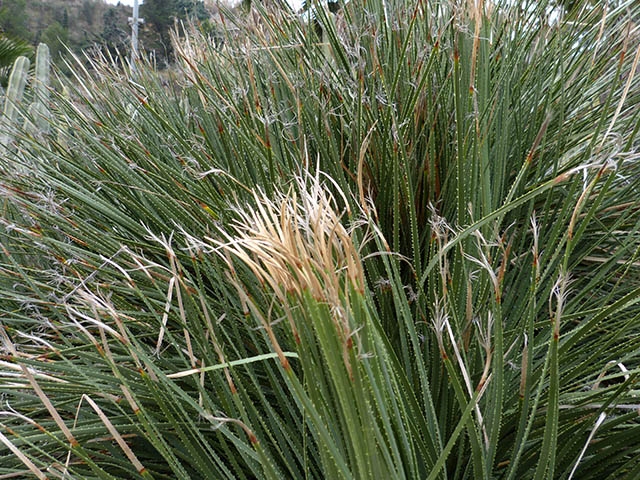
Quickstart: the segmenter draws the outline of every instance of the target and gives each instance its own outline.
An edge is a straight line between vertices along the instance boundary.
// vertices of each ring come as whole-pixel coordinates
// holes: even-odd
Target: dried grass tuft
[[[295,339],[299,342],[298,329],[291,311],[290,300],[292,296],[299,299],[308,294],[317,301],[329,306],[334,324],[346,349],[352,344],[353,328],[343,305],[349,305],[350,291],[364,292],[364,273],[361,259],[352,230],[343,225],[343,218],[348,211],[340,209],[337,197],[344,201],[344,195],[334,183],[333,188],[338,190],[338,197],[334,196],[318,174],[314,176],[307,174],[296,178],[295,183],[285,192],[276,192],[271,198],[264,191],[254,191],[253,204],[237,208],[237,218],[229,231],[221,230],[222,239],[207,239],[233,272],[232,256],[245,263],[260,282],[272,289],[278,302],[282,305]],[[272,330],[270,322],[251,305],[251,300],[237,284],[238,292],[252,311],[261,321],[273,343],[276,351],[280,350]],[[286,365],[286,358],[281,356],[282,364]]]

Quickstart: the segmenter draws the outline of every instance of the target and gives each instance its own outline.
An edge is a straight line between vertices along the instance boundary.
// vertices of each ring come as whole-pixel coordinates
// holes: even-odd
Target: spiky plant
[[[8,37],[4,34],[0,34],[0,85],[5,88],[7,87],[10,71],[18,57],[32,55],[32,48],[25,42],[21,40]]]
[[[1,191],[12,216],[1,220],[1,359],[0,476],[91,478],[492,478],[636,479],[640,473],[638,358],[640,335],[639,144],[639,3],[632,1],[556,9],[555,2],[408,2],[373,0],[347,3],[334,16],[315,8],[321,32],[286,9],[255,5],[250,23],[225,14],[228,35],[220,50],[194,32],[176,43],[177,69],[161,75],[142,62],[131,71],[99,58],[86,71],[79,61],[67,94],[55,97],[47,139],[24,135],[10,158],[3,158]]]

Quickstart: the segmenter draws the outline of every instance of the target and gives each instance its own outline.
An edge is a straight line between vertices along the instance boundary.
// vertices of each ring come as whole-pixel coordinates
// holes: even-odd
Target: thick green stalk
[[[19,114],[19,104],[23,98],[30,62],[27,57],[21,56],[14,62],[5,96],[2,121],[1,120],[2,132],[0,135],[0,152],[4,153],[5,150],[12,137],[8,131],[11,125],[15,123]]]
[[[34,119],[38,129],[44,133],[49,130],[48,112],[50,73],[50,55],[49,48],[45,43],[40,43],[37,49],[35,64],[35,75],[33,83],[34,95],[34,104],[39,106],[34,107],[35,113]]]
[[[5,102],[3,110],[3,118],[9,121],[16,121],[18,114],[18,110],[17,106],[22,99],[26,85],[27,75],[30,64],[29,59],[21,55],[14,63],[9,80],[8,86],[6,91]]]
[[[50,77],[49,73],[50,67],[50,55],[49,48],[45,43],[40,43],[36,52],[34,86],[33,84],[34,92],[34,96],[39,100],[46,103],[49,98],[49,91]]]

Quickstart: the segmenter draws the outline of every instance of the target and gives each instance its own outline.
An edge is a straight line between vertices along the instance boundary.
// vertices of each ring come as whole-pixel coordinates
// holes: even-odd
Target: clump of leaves
[[[348,3],[336,12],[314,7],[315,25],[285,8],[255,6],[247,18],[225,17],[225,42],[213,42],[194,31],[176,42],[177,68],[162,76],[142,61],[131,71],[108,59],[94,60],[89,71],[79,62],[67,94],[56,96],[48,135],[37,139],[24,132],[14,155],[3,162],[0,274],[2,339],[0,437],[3,458],[0,474],[95,478],[636,478],[640,471],[637,375],[640,303],[638,170],[640,81],[637,74],[640,52],[637,2],[584,3],[565,11],[551,2],[387,2]]]
[[[3,34],[0,34],[0,85],[4,88],[6,88],[8,83],[10,71],[16,59],[21,56],[28,56],[33,54],[33,48],[25,42],[20,40],[9,37]]]

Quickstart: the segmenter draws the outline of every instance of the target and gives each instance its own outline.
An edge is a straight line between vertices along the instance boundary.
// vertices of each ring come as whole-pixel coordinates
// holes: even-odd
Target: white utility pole
[[[132,28],[131,45],[132,43],[132,61],[138,58],[138,30],[139,24],[144,23],[144,19],[138,18],[139,12],[139,0],[134,0],[133,7],[133,16],[128,18],[130,24]]]

